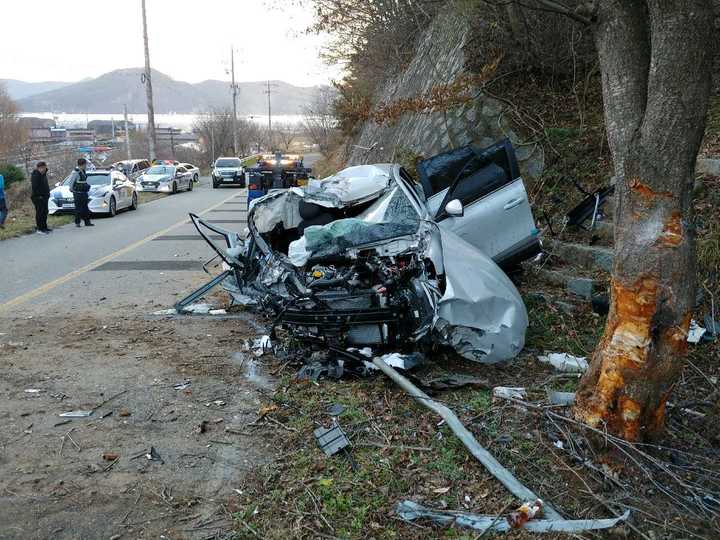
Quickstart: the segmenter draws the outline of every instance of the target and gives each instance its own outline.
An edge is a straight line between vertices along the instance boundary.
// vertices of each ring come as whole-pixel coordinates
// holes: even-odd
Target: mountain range
[[[69,82],[52,81],[38,82],[28,82],[12,79],[0,79],[0,85],[3,85],[12,99],[16,101],[28,97],[44,92],[55,90],[73,84]]]
[[[23,112],[106,113],[121,113],[126,104],[129,113],[146,113],[145,89],[141,78],[144,71],[140,67],[113,71],[95,78],[73,83],[54,82],[40,83],[30,83],[12,80],[0,80]],[[152,75],[155,109],[155,113],[198,113],[214,108],[231,107],[230,85],[227,81],[209,80],[194,84],[175,80],[153,69]],[[301,114],[304,106],[309,104],[322,87],[299,87],[280,81],[271,81],[272,113],[282,115]],[[267,114],[267,81],[238,83],[238,115]]]

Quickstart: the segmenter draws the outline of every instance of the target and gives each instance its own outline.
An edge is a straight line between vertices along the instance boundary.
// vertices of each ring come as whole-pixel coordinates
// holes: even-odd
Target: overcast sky
[[[323,64],[317,57],[323,38],[305,35],[304,31],[313,18],[310,10],[291,6],[288,0],[146,0],[152,67],[178,80],[196,82],[208,79],[227,80],[231,44],[236,47],[236,78],[241,81],[277,79],[303,86],[325,83],[338,76],[338,71]],[[140,0],[0,0],[0,18],[3,22],[1,34],[0,78],[34,81],[75,81],[117,69],[144,66]]]

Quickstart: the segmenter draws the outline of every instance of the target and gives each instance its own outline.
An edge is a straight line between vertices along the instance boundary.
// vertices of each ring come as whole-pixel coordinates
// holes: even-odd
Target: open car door
[[[420,162],[417,167],[423,189],[427,198],[426,206],[440,227],[451,231],[481,250],[502,267],[509,268],[538,253],[541,247],[527,195],[511,142],[507,139],[481,151],[469,145]]]

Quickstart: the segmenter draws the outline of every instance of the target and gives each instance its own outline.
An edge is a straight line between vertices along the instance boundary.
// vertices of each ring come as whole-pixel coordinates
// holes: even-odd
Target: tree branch
[[[524,8],[539,11],[543,11],[562,15],[572,19],[584,25],[588,26],[592,24],[592,20],[576,12],[554,0],[534,0],[543,7],[534,6],[524,3],[520,0],[508,0],[503,2],[486,2],[499,6],[504,6],[510,4],[517,4]]]
[[[565,6],[553,0],[537,0],[540,4],[546,7],[547,9],[566,16],[572,19],[585,25],[589,25],[593,23],[590,19],[579,14]]]

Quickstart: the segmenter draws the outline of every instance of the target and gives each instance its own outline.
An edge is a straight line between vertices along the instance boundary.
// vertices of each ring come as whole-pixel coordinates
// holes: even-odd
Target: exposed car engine
[[[313,265],[305,275],[307,288],[311,294],[294,298],[277,317],[281,325],[295,336],[328,341],[337,346],[393,345],[419,340],[426,334],[432,322],[434,311],[431,295],[440,298],[439,292],[428,286],[427,270],[424,263],[414,255],[387,258],[374,256],[362,258],[345,265]]]

